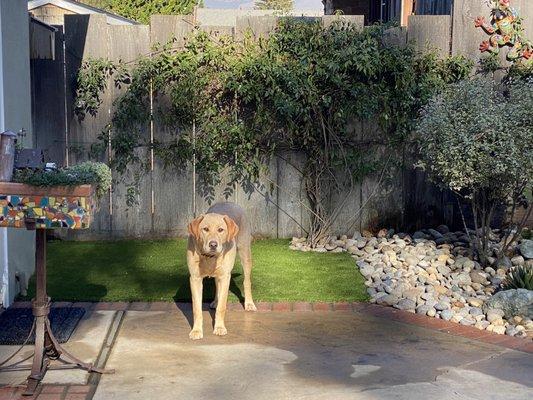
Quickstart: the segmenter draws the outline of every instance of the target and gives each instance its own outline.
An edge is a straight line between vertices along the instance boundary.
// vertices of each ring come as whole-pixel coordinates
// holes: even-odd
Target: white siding
[[[27,2],[23,0],[0,0],[0,132],[7,130],[18,132],[22,130],[27,131],[22,143],[26,147],[31,147],[33,143],[31,119],[30,70],[29,47],[29,18],[27,10]],[[20,229],[12,229],[0,228],[4,231],[0,233],[0,288],[3,294],[0,299],[4,306],[9,305],[17,294],[16,273],[21,273],[28,277],[34,272],[34,233]],[[4,287],[7,280],[8,288]]]

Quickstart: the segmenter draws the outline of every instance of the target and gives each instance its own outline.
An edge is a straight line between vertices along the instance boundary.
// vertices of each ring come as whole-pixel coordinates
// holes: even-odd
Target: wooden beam
[[[409,16],[413,14],[413,12],[414,0],[403,0],[402,2],[401,15],[401,25],[403,26],[407,26],[408,24],[408,20]]]

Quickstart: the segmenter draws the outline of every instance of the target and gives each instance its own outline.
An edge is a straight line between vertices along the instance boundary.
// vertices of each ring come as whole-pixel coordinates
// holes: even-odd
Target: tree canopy
[[[154,14],[188,14],[192,12],[195,5],[199,5],[203,2],[200,0],[81,0],[85,3],[136,21],[147,24],[150,20],[150,16]]]
[[[255,9],[266,10],[275,10],[288,11],[293,9],[293,0],[256,0],[255,5]]]

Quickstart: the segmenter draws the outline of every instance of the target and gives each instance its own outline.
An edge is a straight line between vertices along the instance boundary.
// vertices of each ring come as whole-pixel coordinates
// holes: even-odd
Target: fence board
[[[239,16],[236,18],[235,37],[238,39],[242,39],[246,35],[248,31],[252,33],[252,37],[256,39],[263,37],[267,37],[275,28],[277,24],[278,17],[274,16]]]
[[[451,15],[411,15],[408,19],[408,42],[414,42],[415,47],[420,51],[435,50],[442,56],[447,56],[450,52]]]
[[[138,192],[135,205],[127,207],[126,202],[127,186],[128,180],[134,180],[135,171],[130,167],[125,175],[120,175],[114,172],[113,186],[111,200],[112,204],[111,217],[113,234],[125,237],[142,237],[149,234],[152,228],[152,214],[151,177],[150,173],[143,174],[139,181]],[[125,62],[133,61],[148,53],[150,49],[149,27],[140,25],[129,26],[125,25],[108,25],[108,32],[110,45],[109,52],[109,59],[116,61],[121,60]],[[125,88],[117,89],[114,85],[109,87],[108,92],[113,100],[125,92]],[[140,159],[149,164],[149,152],[147,148],[140,148],[137,152]],[[144,141],[149,142],[150,138],[149,124],[147,123],[141,133]]]
[[[486,34],[479,28],[475,28],[474,23],[475,17],[483,15],[488,19],[490,10],[484,2],[468,0],[455,0],[453,7],[453,22],[452,45],[452,55],[464,55],[475,59],[479,59],[480,53],[478,48],[481,41],[486,39]]]
[[[152,46],[156,44],[164,44],[173,38],[175,41],[175,46],[179,48],[183,46],[187,37],[194,28],[194,16],[170,15],[151,15],[150,34],[150,41]]]
[[[234,33],[234,27],[224,26],[200,26],[199,29],[206,32],[213,38],[217,38],[226,36],[233,37]]]
[[[304,229],[308,231],[310,222],[307,211],[305,211],[308,206],[308,201],[306,197],[300,171],[301,171],[305,161],[304,155],[299,153],[285,152],[277,160],[277,177],[278,193],[277,202],[279,206],[277,217],[277,237],[284,238],[282,237],[304,236]]]
[[[193,218],[194,212],[193,208],[192,171],[190,166],[178,174],[173,170],[165,170],[163,163],[157,157],[154,161],[153,179],[154,201],[153,232],[159,236],[171,236],[178,235],[182,236],[187,234],[187,224]],[[174,47],[180,48],[184,46],[186,37],[191,33],[194,23],[192,16],[152,16],[151,23],[150,39],[152,47],[158,43],[167,43],[170,39],[175,39]],[[160,125],[156,117],[154,123],[154,141],[159,142],[169,142],[176,139],[176,133]],[[166,100],[156,96],[154,100],[154,109],[156,113],[159,103]]]
[[[340,192],[334,191],[331,195],[330,201],[332,210],[338,208],[340,209],[339,214],[333,225],[333,233],[340,234],[352,233],[356,230],[361,230],[361,220],[364,216],[364,212],[361,208],[362,202],[361,182],[354,182],[351,192],[346,188]],[[348,131],[353,137],[353,141],[360,141],[370,134],[374,134],[372,129],[369,129],[367,122],[355,121],[350,124]],[[339,175],[339,179],[346,178]]]
[[[154,201],[153,232],[158,236],[168,237],[169,236],[183,236],[187,234],[187,224],[193,218],[191,173],[190,168],[178,174],[173,170],[165,170],[161,162],[156,160],[154,168],[153,180],[154,190]],[[158,135],[160,139],[162,135]]]
[[[97,141],[97,137],[108,124],[112,100],[110,91],[102,94],[102,104],[96,116],[86,115],[82,121],[73,113],[77,74],[84,60],[91,58],[108,58],[110,44],[106,19],[105,15],[65,15],[65,42],[66,50],[67,124],[68,128],[67,137],[67,149],[69,166],[88,160],[88,154],[91,144]],[[111,221],[109,211],[109,198],[103,198],[100,202],[100,207],[95,216],[92,226],[85,234],[90,237],[92,235],[101,236],[111,232]],[[107,162],[106,154],[101,154],[99,161]]]
[[[472,58],[476,60],[480,59],[479,45],[482,41],[488,39],[488,35],[480,28],[474,27],[474,19],[478,16],[484,16],[488,22],[490,19],[490,9],[484,2],[471,0],[454,0],[453,9],[452,55],[461,54]],[[533,33],[533,2],[529,0],[516,0],[511,2],[511,6],[517,9],[524,20],[523,25],[526,37],[531,40]],[[501,52],[507,54],[507,48]]]
[[[246,210],[252,231],[256,236],[263,237],[276,237],[278,210],[276,203],[276,199],[278,196],[278,190],[272,182],[276,183],[277,175],[277,163],[273,158],[270,162],[267,170],[261,180],[262,184],[252,193],[246,193],[241,186],[237,187],[235,194],[235,202],[240,205]]]

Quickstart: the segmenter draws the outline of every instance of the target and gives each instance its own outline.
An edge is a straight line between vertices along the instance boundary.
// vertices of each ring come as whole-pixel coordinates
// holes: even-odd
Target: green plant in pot
[[[98,199],[106,194],[110,187],[112,178],[110,169],[106,164],[96,162],[88,161],[80,164],[55,170],[43,170],[23,169],[15,171],[13,178],[13,182],[23,183],[35,186],[45,187],[60,186],[74,186],[87,184],[95,186],[95,194]]]

